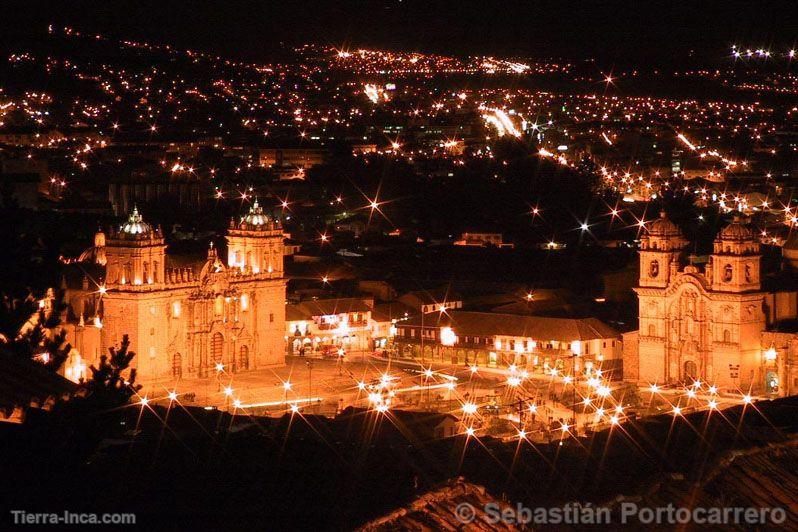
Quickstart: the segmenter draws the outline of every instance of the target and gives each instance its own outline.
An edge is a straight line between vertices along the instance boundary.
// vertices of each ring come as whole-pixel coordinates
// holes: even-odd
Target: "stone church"
[[[100,231],[95,238],[95,245],[69,264],[64,279],[68,339],[75,349],[66,366],[67,376],[75,380],[86,375],[88,366],[96,363],[109,347],[118,345],[124,334],[129,335],[139,382],[146,386],[183,379],[214,377],[218,366],[231,373],[250,371],[283,362],[285,350],[285,281],[283,269],[283,231],[279,222],[268,215],[256,201],[239,221],[232,220],[226,234],[227,256],[224,262],[211,243],[204,260],[193,261],[189,258],[166,254],[167,247],[161,229],[145,222],[143,216],[135,209],[124,224],[106,234]]]
[[[640,244],[639,284],[635,289],[639,302],[639,330],[624,336],[624,379],[643,385],[692,384],[695,380],[715,385],[723,391],[777,395],[795,394],[798,389],[798,370],[794,369],[798,358],[797,316],[794,260],[790,260],[798,239],[790,238],[783,248],[785,267],[771,276],[763,276],[760,243],[752,230],[738,219],[721,230],[714,241],[712,253],[703,268],[693,264],[684,264],[683,256],[688,244],[679,228],[663,214],[650,225]]]

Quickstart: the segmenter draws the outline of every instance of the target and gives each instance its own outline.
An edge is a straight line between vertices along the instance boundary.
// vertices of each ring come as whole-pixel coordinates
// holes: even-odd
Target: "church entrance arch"
[[[691,382],[695,381],[698,375],[697,367],[695,362],[691,360],[684,361],[683,371],[684,369],[684,379]]]

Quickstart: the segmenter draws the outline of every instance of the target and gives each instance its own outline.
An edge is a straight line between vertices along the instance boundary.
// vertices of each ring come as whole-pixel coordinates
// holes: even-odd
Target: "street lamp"
[[[575,431],[577,433],[576,403],[576,399],[578,384],[578,374],[576,366],[576,360],[581,354],[582,348],[580,340],[575,340],[570,343],[572,358],[572,371],[575,380],[573,384],[572,419]]]

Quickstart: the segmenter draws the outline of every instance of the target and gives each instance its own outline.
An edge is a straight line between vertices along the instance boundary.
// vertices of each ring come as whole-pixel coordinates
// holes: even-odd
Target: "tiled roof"
[[[440,327],[449,326],[460,336],[510,336],[530,338],[542,341],[552,340],[559,341],[588,340],[602,338],[615,338],[620,336],[618,331],[595,318],[574,319],[570,318],[561,318],[453,310],[445,313],[434,312],[426,315],[424,319],[424,327]],[[417,316],[398,325],[421,326],[421,317]]]
[[[484,508],[489,503],[496,503],[497,499],[486,492],[485,488],[468,482],[460,477],[449,481],[440,487],[420,496],[409,504],[361,526],[358,531],[385,531],[402,530],[425,531],[450,530],[521,530],[517,526],[500,522],[494,525],[488,521]],[[469,504],[475,511],[473,521],[466,525],[458,517],[458,507],[462,504]],[[509,505],[498,503],[503,509]]]
[[[371,310],[371,306],[364,300],[359,298],[341,298],[337,299],[323,299],[313,300],[292,304],[286,305],[286,321],[308,320],[315,316],[329,315],[356,312],[366,312]]]

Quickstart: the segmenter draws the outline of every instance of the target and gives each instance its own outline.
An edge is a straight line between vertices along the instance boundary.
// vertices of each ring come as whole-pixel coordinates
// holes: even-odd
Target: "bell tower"
[[[116,230],[111,232],[105,242],[106,276],[105,284],[108,289],[126,289],[163,288],[164,282],[166,245],[160,227],[154,228],[145,222],[135,206],[127,221]]]
[[[276,277],[282,277],[283,271],[283,233],[281,224],[266,213],[256,199],[246,215],[242,217],[238,223],[231,219],[226,238],[228,245],[228,259],[227,264],[229,268],[238,268],[242,273],[257,274],[271,274]]]
[[[760,246],[753,233],[738,217],[721,231],[715,241],[711,258],[709,275],[713,291],[734,293],[755,292],[760,290],[760,267],[761,257]]]
[[[642,237],[639,251],[640,263],[639,286],[643,287],[666,288],[670,282],[672,273],[678,271],[679,257],[687,243],[678,227],[667,217],[666,213],[662,211],[659,218],[652,223],[648,230],[647,234]]]

